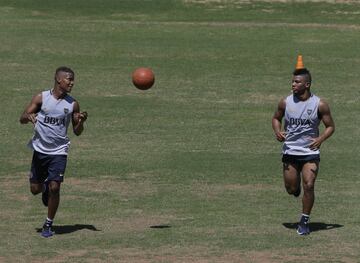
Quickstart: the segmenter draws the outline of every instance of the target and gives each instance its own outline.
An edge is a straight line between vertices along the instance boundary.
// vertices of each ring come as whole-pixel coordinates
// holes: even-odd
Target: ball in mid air
[[[155,79],[153,71],[149,68],[145,68],[141,67],[143,68],[138,68],[133,72],[132,77],[132,81],[135,86],[136,87],[141,90],[145,90],[150,89],[153,85],[155,81]]]

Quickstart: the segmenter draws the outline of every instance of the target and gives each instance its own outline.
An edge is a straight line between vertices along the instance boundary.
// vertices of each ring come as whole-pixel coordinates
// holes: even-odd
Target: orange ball
[[[155,81],[155,79],[153,71],[149,68],[140,67],[142,68],[137,68],[132,74],[132,81],[136,88],[140,89],[141,90],[145,90],[150,89],[153,85]]]

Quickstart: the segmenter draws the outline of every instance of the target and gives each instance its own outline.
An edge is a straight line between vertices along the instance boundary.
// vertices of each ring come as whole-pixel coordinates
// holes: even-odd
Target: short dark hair
[[[312,79],[311,74],[309,70],[305,68],[300,68],[302,69],[295,69],[293,73],[294,76],[303,75],[306,77],[307,83],[308,81],[311,85]]]
[[[74,71],[70,68],[65,66],[60,66],[62,67],[58,67],[56,70],[55,75],[56,75],[60,72],[72,73],[70,74],[75,75]]]

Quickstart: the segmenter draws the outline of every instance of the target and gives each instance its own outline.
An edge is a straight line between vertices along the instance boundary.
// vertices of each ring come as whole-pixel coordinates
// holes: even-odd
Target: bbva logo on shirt
[[[58,126],[62,125],[65,126],[65,118],[57,118],[53,117],[45,116],[44,121],[44,123]]]

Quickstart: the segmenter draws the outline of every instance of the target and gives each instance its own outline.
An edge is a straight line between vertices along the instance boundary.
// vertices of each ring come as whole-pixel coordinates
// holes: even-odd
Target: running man
[[[292,94],[285,98],[281,99],[275,112],[272,119],[272,126],[275,136],[278,141],[283,142],[282,155],[284,184],[288,193],[297,197],[301,194],[301,180],[303,189],[302,206],[302,214],[298,225],[297,232],[300,236],[310,234],[309,223],[311,211],[315,200],[314,187],[315,181],[319,170],[320,154],[320,145],[333,134],[335,130],[335,125],[331,115],[329,106],[326,102],[310,92],[311,80],[311,73],[305,68],[301,67],[297,67],[293,73],[292,82]],[[319,126],[322,121],[325,127],[323,132],[319,135]],[[284,117],[284,132],[282,129],[282,120]]]
[[[74,85],[74,71],[67,67],[59,67],[55,73],[55,80],[53,88],[42,92],[34,96],[20,117],[20,124],[32,123],[34,126],[34,134],[28,145],[33,151],[32,163],[29,177],[31,193],[35,195],[41,193],[43,204],[48,207],[47,217],[43,226],[41,234],[44,237],[51,237],[53,234],[51,227],[60,202],[60,186],[63,181],[67,161],[67,157],[70,144],[67,132],[70,121],[72,122],[73,130],[74,134],[78,136],[84,131],[84,123],[87,118],[87,112],[80,112],[80,107],[78,102],[69,95]]]

